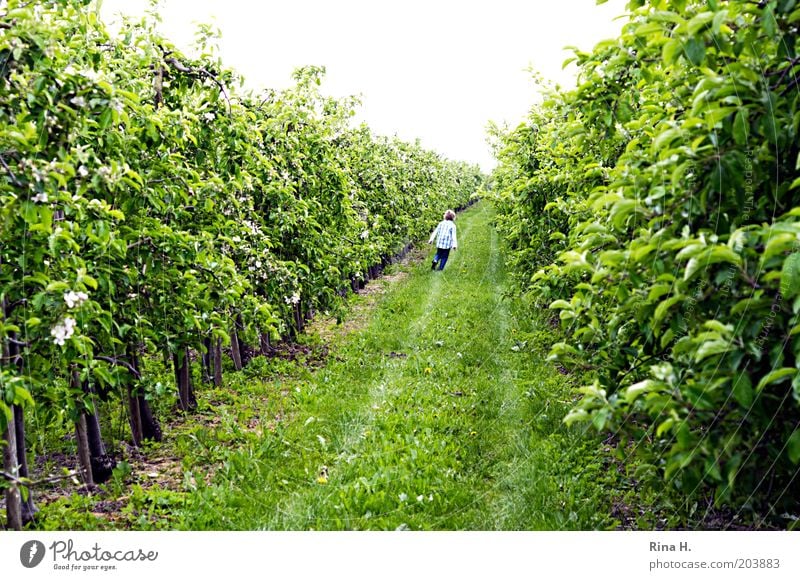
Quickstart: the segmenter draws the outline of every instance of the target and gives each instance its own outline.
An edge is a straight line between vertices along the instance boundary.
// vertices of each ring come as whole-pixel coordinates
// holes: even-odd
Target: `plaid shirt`
[[[437,248],[448,249],[457,247],[456,226],[452,220],[442,220],[437,226],[430,238],[429,242],[432,242],[436,237],[436,244]]]

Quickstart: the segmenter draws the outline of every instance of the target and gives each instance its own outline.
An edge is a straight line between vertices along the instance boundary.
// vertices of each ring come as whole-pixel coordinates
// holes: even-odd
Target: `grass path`
[[[386,278],[370,285],[388,285],[388,291],[355,298],[344,327],[304,337],[313,348],[323,340],[331,346],[325,365],[318,368],[278,359],[255,358],[241,373],[226,372],[224,387],[199,390],[200,407],[194,417],[178,418],[167,426],[165,442],[146,451],[146,462],[116,476],[98,498],[73,495],[45,507],[40,520],[42,529],[389,530],[579,530],[615,527],[611,497],[619,494],[615,469],[609,469],[597,439],[564,427],[561,420],[570,406],[575,386],[543,359],[542,345],[551,337],[551,328],[505,295],[506,275],[496,233],[491,226],[493,209],[483,202],[457,218],[460,245],[442,272],[430,270],[429,257],[402,267],[389,285]]]
[[[516,322],[510,301],[502,297],[507,283],[496,234],[491,227],[492,207],[482,203],[458,219],[460,248],[453,253],[444,271],[431,272],[428,260],[412,266],[408,277],[382,296],[363,328],[335,343],[328,364],[319,370],[285,378],[274,388],[282,393],[285,419],[272,431],[243,439],[237,451],[227,455],[222,468],[202,484],[203,449],[193,451],[194,480],[201,482],[183,510],[182,525],[192,529],[555,529],[590,529],[610,523],[597,459],[586,451],[597,445],[562,427],[560,421],[567,407],[565,379],[526,345],[537,331],[531,322]]]

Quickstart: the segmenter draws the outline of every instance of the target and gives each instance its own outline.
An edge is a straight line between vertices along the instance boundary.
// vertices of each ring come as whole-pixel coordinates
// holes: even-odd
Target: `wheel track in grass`
[[[291,420],[230,461],[238,466],[204,491],[195,504],[199,516],[186,515],[189,527],[289,530],[327,529],[424,530],[593,528],[605,521],[597,504],[598,484],[581,476],[583,458],[574,454],[583,437],[565,429],[560,421],[567,408],[558,401],[568,398],[566,379],[516,337],[522,325],[535,332],[542,325],[521,319],[512,309],[514,302],[505,298],[505,270],[490,207],[482,203],[457,218],[460,248],[452,254],[445,271],[430,271],[429,252],[370,306],[364,326],[334,339],[327,367],[288,380],[280,389],[292,388]],[[317,479],[323,464],[327,470],[327,479]],[[207,518],[203,526],[193,522],[192,517]]]
[[[390,455],[414,457],[415,439],[376,453],[365,446],[365,439],[375,430],[382,430],[384,444],[398,435],[383,428],[381,414],[385,406],[407,413],[408,390],[413,387],[414,372],[419,372],[424,356],[413,355],[391,361],[386,357],[380,380],[370,386],[366,406],[357,419],[351,422],[334,455],[336,459],[328,466],[329,479],[326,485],[296,492],[279,509],[278,527],[296,529],[337,527],[352,528],[370,527],[368,519],[375,517],[382,521],[400,518],[407,502],[432,503],[433,490],[418,489],[398,492],[396,497],[386,495],[387,505],[398,504],[376,513],[366,507],[362,513],[346,513],[330,518],[319,517],[320,509],[336,503],[342,492],[360,494],[352,488],[365,487],[374,495],[377,486],[369,482],[381,481],[379,470],[353,468],[352,464],[365,456],[371,456],[371,464],[391,463]],[[499,398],[497,412],[490,412],[491,420],[481,429],[498,428],[509,415],[516,415],[516,399],[512,393],[515,373],[506,362],[504,352],[509,325],[507,308],[502,300],[503,275],[496,235],[489,227],[484,208],[459,221],[461,248],[453,253],[444,272],[429,271],[427,260],[421,264],[408,284],[421,286],[425,293],[423,306],[414,309],[414,315],[403,318],[406,324],[393,330],[403,338],[404,350],[424,349],[441,317],[459,320],[464,317],[458,297],[471,291],[456,274],[463,274],[465,269],[473,268],[473,276],[467,279],[486,292],[491,324],[479,324],[479,332],[490,330],[495,348],[486,354],[496,370],[487,375],[482,361],[475,367]],[[487,489],[474,489],[471,495],[442,513],[431,514],[431,528],[448,528],[448,520],[474,517],[473,512],[484,510],[495,491],[490,485]],[[434,398],[430,403],[441,405],[450,397],[462,396],[472,387],[468,376],[458,376],[455,383],[445,375],[441,382],[450,387],[446,393]],[[459,457],[462,470],[477,466],[481,472],[503,451],[488,449],[477,458]],[[459,436],[478,438],[478,422],[472,421],[468,432],[464,426]],[[442,363],[447,366],[458,364],[459,351],[445,355]],[[503,527],[502,511],[490,518],[492,528]],[[400,489],[398,478],[389,478],[385,487]],[[434,423],[428,427],[447,431],[446,419],[440,424]],[[470,337],[454,335],[457,346]],[[422,367],[423,378],[428,370],[432,374],[432,366]],[[474,233],[476,218],[483,227]],[[486,480],[488,473],[478,479]]]

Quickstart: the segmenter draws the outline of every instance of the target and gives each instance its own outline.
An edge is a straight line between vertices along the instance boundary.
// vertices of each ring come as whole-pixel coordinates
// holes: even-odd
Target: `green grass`
[[[496,234],[491,226],[492,207],[483,202],[457,219],[461,245],[442,272],[431,272],[428,259],[410,266],[408,277],[382,296],[360,329],[334,341],[327,365],[313,372],[298,364],[280,363],[277,376],[274,364],[258,358],[243,374],[227,373],[225,389],[200,391],[200,422],[187,419],[172,429],[159,452],[182,458],[183,480],[176,491],[132,485],[129,475],[124,486],[109,487],[110,497],[125,497],[125,509],[112,524],[90,517],[86,506],[86,527],[118,527],[140,529],[306,529],[391,530],[602,529],[617,525],[609,513],[617,477],[600,450],[599,440],[560,423],[571,404],[574,378],[562,375],[544,360],[541,345],[547,335],[545,323],[518,310],[515,301],[505,298],[506,278]],[[74,516],[63,515],[69,500],[43,508],[43,527],[58,528],[60,523],[80,528]]]

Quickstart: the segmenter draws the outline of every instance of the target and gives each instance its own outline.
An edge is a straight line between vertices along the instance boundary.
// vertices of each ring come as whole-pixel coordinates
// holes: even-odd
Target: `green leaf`
[[[568,427],[576,423],[583,422],[587,421],[590,417],[588,412],[583,409],[576,408],[571,410],[564,418],[563,421]]]
[[[672,39],[665,43],[662,49],[662,59],[667,66],[674,64],[681,52],[682,46],[682,42],[678,39]]]
[[[703,342],[697,350],[695,357],[695,362],[700,362],[708,357],[728,352],[735,349],[735,348],[730,341],[719,339],[712,340],[708,340]]]
[[[755,394],[752,383],[748,374],[742,373],[734,377],[733,382],[733,388],[732,393],[734,398],[743,408],[748,409],[750,408],[754,400]]]
[[[770,384],[783,382],[790,377],[794,377],[797,373],[797,368],[792,368],[784,367],[772,371],[763,377],[759,382],[756,388],[756,393],[761,393],[766,386]]]
[[[55,281],[48,284],[45,291],[49,293],[54,292],[64,292],[69,290],[70,288],[68,284],[62,281]]]
[[[656,436],[661,437],[664,433],[669,431],[675,423],[675,418],[668,418],[659,424],[656,430]]]
[[[704,28],[711,23],[715,16],[714,12],[707,11],[698,14],[689,21],[687,25],[687,31],[690,36],[694,36],[700,32]]]
[[[641,395],[650,392],[660,390],[662,389],[664,385],[657,381],[651,379],[647,379],[628,387],[625,391],[625,398],[626,402],[630,403],[637,399]]]
[[[749,123],[748,122],[748,112],[746,108],[742,107],[737,112],[735,118],[734,117],[733,131],[734,140],[736,144],[741,146],[746,145],[748,138]]]
[[[780,290],[784,298],[789,299],[796,295],[800,294],[800,252],[796,252],[791,255],[784,261],[781,273]]]
[[[30,393],[26,388],[19,386],[15,387],[15,388],[15,404],[22,405],[22,406],[29,405],[32,407],[36,405]]]
[[[797,242],[797,235],[793,233],[780,233],[774,234],[770,231],[770,236],[763,251],[761,259],[761,265],[765,264],[770,258],[781,254],[792,248]]]
[[[717,107],[706,110],[704,117],[707,126],[709,130],[713,130],[719,123],[730,116],[734,111],[738,111],[736,107]]]
[[[789,438],[787,442],[787,450],[788,456],[791,462],[796,465],[800,462],[800,429],[796,429]]]
[[[703,62],[705,57],[706,47],[704,42],[697,38],[691,38],[684,46],[684,51],[689,61],[696,66],[700,66]]]
[[[725,336],[731,336],[733,332],[734,328],[731,324],[724,324],[719,321],[715,320],[709,320],[702,325],[710,330],[715,331],[720,334],[718,335]]]
[[[708,247],[705,243],[698,242],[689,245],[683,248],[675,257],[676,260],[681,261],[685,259],[691,258],[696,256],[703,251]]]
[[[728,10],[722,10],[715,13],[712,26],[712,31],[714,34],[718,34],[721,32],[722,26],[728,18]],[[716,10],[716,8],[713,9]]]
[[[675,305],[685,300],[687,298],[682,295],[677,295],[660,302],[655,311],[653,318],[653,326],[654,330],[660,327],[668,311]]]
[[[101,129],[106,129],[111,123],[113,116],[113,110],[107,107],[101,114],[99,118],[99,125]]]
[[[709,266],[716,263],[726,262],[737,266],[741,266],[741,256],[729,247],[720,245],[711,247],[696,257],[688,261],[684,275],[684,280],[687,281],[691,279],[698,273],[705,270]]]

